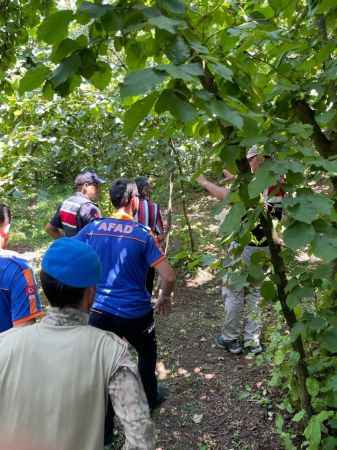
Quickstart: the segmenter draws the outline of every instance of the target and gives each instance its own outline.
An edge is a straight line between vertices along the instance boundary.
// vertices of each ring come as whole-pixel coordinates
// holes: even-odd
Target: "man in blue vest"
[[[112,217],[94,221],[82,229],[76,237],[90,245],[96,252],[99,257],[102,267],[102,277],[97,286],[96,294],[90,316],[90,324],[99,328],[113,332],[129,341],[135,348],[138,354],[138,366],[150,408],[154,409],[164,399],[158,391],[155,371],[157,354],[153,308],[150,295],[146,288],[146,276],[150,267],[154,267],[159,273],[161,280],[161,292],[154,309],[160,313],[165,314],[170,311],[171,303],[171,295],[175,281],[175,275],[165,256],[157,245],[149,230],[144,226],[134,221],[133,217],[139,206],[138,190],[136,184],[128,179],[123,178],[113,182],[110,192],[111,202],[118,212]]]
[[[100,185],[105,181],[98,177],[96,173],[87,171],[78,175],[75,180],[76,193],[64,201],[58,208],[55,214],[51,220],[46,226],[46,231],[52,238],[56,239],[64,236],[69,237],[76,235],[78,231],[93,220],[102,216],[98,207],[95,203],[99,195]]]
[[[11,219],[11,213],[9,207],[0,203],[0,332],[4,332],[13,327],[23,326],[33,323],[37,317],[41,317],[43,315],[41,303],[37,293],[37,289],[32,269],[29,264],[16,253],[6,249],[9,238],[9,231]]]

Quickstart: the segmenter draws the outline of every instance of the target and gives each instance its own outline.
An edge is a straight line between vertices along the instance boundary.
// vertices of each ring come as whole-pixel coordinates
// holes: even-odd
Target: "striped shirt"
[[[164,228],[159,205],[149,200],[144,199],[140,199],[138,212],[135,217],[136,221],[151,229],[151,230],[155,235],[159,235],[164,233]]]

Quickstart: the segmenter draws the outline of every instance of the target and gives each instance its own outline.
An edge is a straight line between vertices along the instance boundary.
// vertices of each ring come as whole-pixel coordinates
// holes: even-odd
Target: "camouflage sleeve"
[[[99,209],[95,204],[87,202],[80,209],[80,215],[83,227],[85,225],[86,225],[94,220],[99,218],[101,217],[101,213]]]
[[[148,405],[136,365],[132,361],[127,351],[122,357],[119,369],[111,376],[109,384],[109,392],[114,411],[119,418],[124,429],[125,437],[125,442],[123,450],[155,450],[155,439],[154,426],[150,416]]]

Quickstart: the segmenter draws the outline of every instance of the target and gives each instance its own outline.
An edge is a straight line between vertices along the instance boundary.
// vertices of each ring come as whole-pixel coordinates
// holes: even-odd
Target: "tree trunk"
[[[272,235],[273,229],[272,220],[268,213],[265,217],[262,213],[260,217],[261,224],[263,227],[268,242],[272,264],[277,281],[277,288],[278,296],[286,322],[291,331],[297,321],[294,311],[289,308],[287,302],[287,295],[286,290],[287,284],[286,269],[284,261],[281,255],[281,246],[275,242]],[[309,376],[305,358],[305,353],[303,343],[301,336],[299,336],[292,344],[294,350],[298,353],[300,358],[296,368],[299,397],[300,395],[301,408],[305,410],[308,419],[311,417],[312,413],[310,398],[306,385],[306,380]]]
[[[173,174],[171,171],[169,179],[169,197],[167,211],[167,223],[166,234],[165,251],[165,255],[166,255],[168,251],[170,235],[172,223],[172,206],[173,188],[174,184],[173,179]]]
[[[189,239],[190,243],[191,253],[195,253],[195,243],[191,223],[188,215],[188,211],[186,203],[186,195],[184,181],[184,174],[183,172],[179,154],[173,143],[172,139],[170,139],[169,144],[173,152],[174,157],[176,162],[179,174],[180,187],[181,193],[181,198],[183,213],[188,231]]]

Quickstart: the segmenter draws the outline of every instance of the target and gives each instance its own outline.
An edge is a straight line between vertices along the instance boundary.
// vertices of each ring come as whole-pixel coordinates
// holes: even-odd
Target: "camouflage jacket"
[[[153,450],[155,447],[155,441],[154,426],[150,418],[149,410],[143,387],[136,367],[127,350],[118,362],[118,368],[111,377],[107,386],[115,414],[117,415],[123,427],[125,435],[125,442],[123,450]],[[66,327],[71,326],[88,326],[88,316],[85,312],[72,308],[49,308],[47,315],[40,321],[41,325]],[[117,338],[125,347],[126,342]]]

